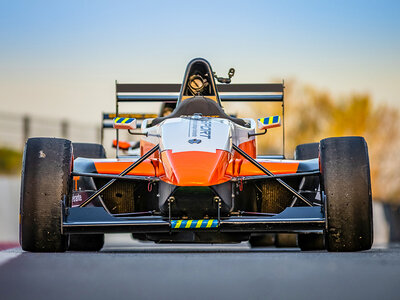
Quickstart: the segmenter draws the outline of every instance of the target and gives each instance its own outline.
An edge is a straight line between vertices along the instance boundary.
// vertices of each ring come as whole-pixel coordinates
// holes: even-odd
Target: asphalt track
[[[392,245],[357,253],[300,252],[297,248],[288,249],[272,248],[250,249],[247,243],[236,245],[156,245],[148,243],[125,243],[109,241],[103,251],[95,253],[73,252],[52,254],[38,253],[27,253],[18,248],[10,249],[0,252],[0,299],[93,299],[97,300],[108,299],[298,299],[400,299],[400,245]]]

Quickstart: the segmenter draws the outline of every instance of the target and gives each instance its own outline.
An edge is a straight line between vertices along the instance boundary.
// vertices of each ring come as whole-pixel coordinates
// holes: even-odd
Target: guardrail
[[[90,125],[65,119],[61,120],[39,117],[28,115],[23,115],[11,114],[0,112],[0,146],[15,149],[23,149],[26,140],[30,137],[40,136],[43,137],[61,137],[69,139],[75,142],[100,142],[101,129],[100,126]]]

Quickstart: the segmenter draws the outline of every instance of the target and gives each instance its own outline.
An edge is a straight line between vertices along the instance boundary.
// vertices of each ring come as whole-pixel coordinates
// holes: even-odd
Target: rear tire
[[[319,143],[309,143],[305,144],[301,144],[296,147],[294,154],[294,160],[303,160],[314,159],[319,157]],[[320,184],[320,179],[318,175],[314,176],[309,176],[305,177],[304,183],[300,190],[307,191],[309,192],[303,194],[309,200],[313,202],[317,202],[315,198],[317,193],[318,188]]]
[[[322,233],[311,233],[309,234],[298,234],[297,241],[299,246],[302,251],[323,250],[325,249],[324,236]],[[319,143],[307,143],[305,144],[301,144],[296,147],[294,155],[294,160],[303,160],[314,159],[319,157]],[[320,185],[320,180],[319,176],[309,176],[305,178],[302,190],[310,191],[303,195],[309,200],[313,202],[319,203],[321,202],[315,199],[317,195],[318,189]]]
[[[251,236],[249,240],[250,245],[252,248],[261,247],[265,247],[274,246],[275,242],[275,234],[271,233],[269,234],[256,234]]]
[[[68,236],[61,234],[62,212],[62,202],[65,197],[67,206],[70,203],[71,193],[72,146],[70,140],[51,138],[30,138],[26,143],[24,151],[21,184],[20,213],[20,243],[23,250],[35,252],[62,252],[66,251],[68,243]]]
[[[319,152],[319,143],[305,143],[307,144],[303,144],[297,145],[297,146],[295,150],[294,157],[295,160],[304,160],[318,158]]]
[[[320,144],[320,158],[321,170],[326,198],[325,206],[327,227],[326,238],[326,246],[328,251],[356,251],[367,250],[371,248],[373,240],[372,207],[370,171],[367,145],[363,137],[341,137],[337,138],[330,138],[322,140]]]
[[[297,247],[297,234],[293,233],[277,233],[275,236],[275,246],[279,248],[288,248]]]
[[[74,234],[70,236],[70,241],[68,250],[77,251],[100,251],[104,244],[104,234]],[[106,158],[106,154],[105,150],[103,146],[99,144],[85,143],[73,143],[73,150],[74,158],[82,157],[87,158]],[[82,182],[78,181],[78,188],[81,183]]]
[[[303,234],[298,234],[297,243],[298,241],[298,247],[303,251],[326,250],[324,238],[324,234],[318,233],[305,233]]]
[[[101,144],[91,143],[73,143],[73,147],[74,159],[78,157],[89,158],[106,158],[106,153],[104,148]]]
[[[104,234],[72,234],[74,235],[70,235],[70,240],[68,250],[73,251],[100,251],[102,248],[104,244]]]

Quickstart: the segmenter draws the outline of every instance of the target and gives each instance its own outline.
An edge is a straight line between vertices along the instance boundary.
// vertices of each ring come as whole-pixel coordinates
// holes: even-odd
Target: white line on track
[[[23,253],[16,251],[14,250],[16,249],[7,249],[9,250],[1,251],[0,252],[0,266],[13,259],[17,257]]]

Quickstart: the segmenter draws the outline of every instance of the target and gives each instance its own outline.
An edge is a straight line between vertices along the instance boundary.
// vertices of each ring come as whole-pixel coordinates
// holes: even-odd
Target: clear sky
[[[301,82],[325,89],[339,96],[354,92],[369,92],[375,100],[400,107],[400,1],[215,1],[110,1],[34,1],[0,0],[0,111],[24,113],[84,120],[88,122],[99,122],[100,112],[114,109],[114,80],[125,82],[180,82],[186,65],[193,57],[203,57],[209,60],[218,74],[225,74],[230,66],[236,68],[235,82],[265,82],[277,78],[288,79],[295,78]]]

